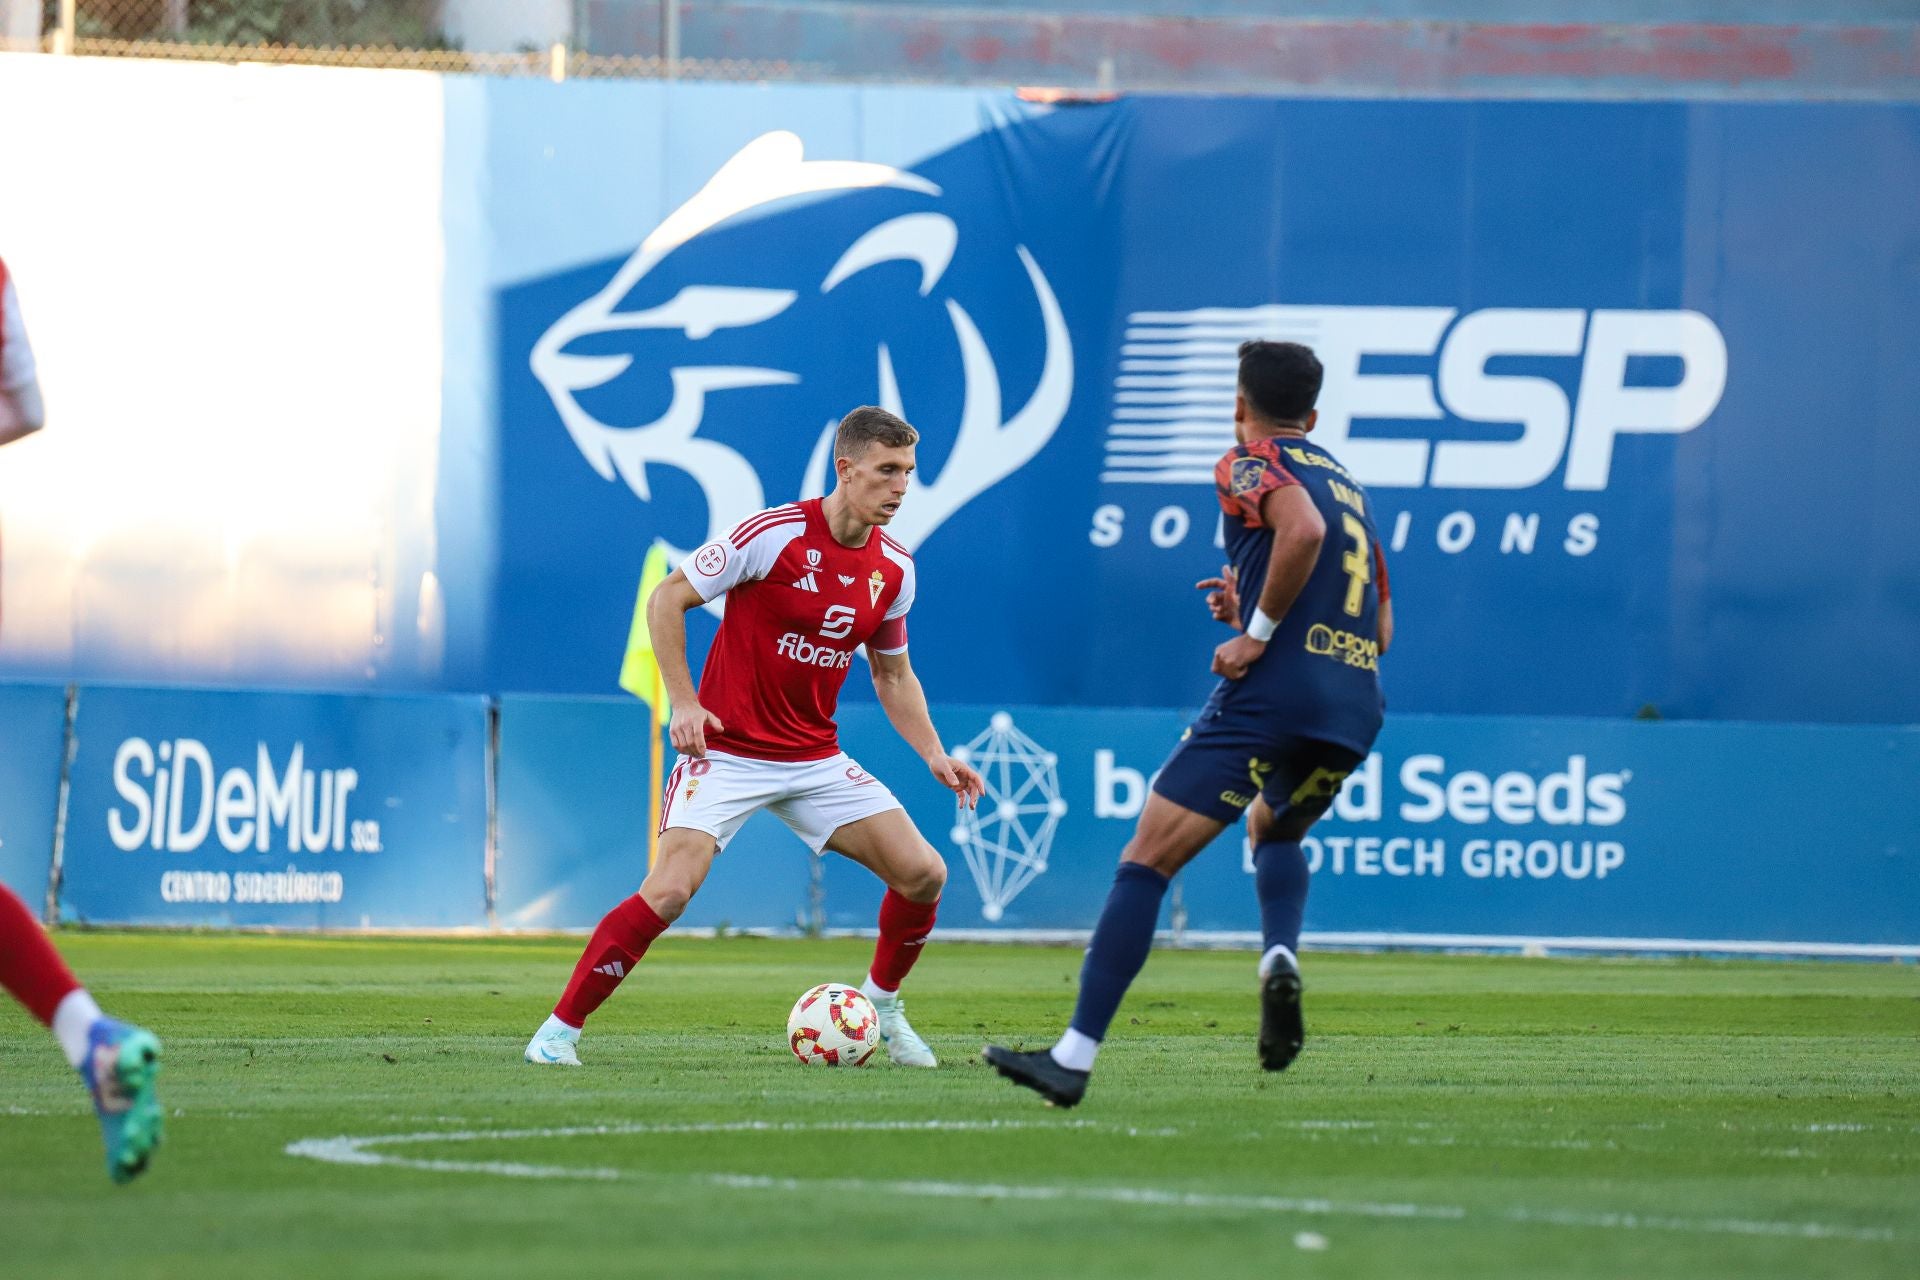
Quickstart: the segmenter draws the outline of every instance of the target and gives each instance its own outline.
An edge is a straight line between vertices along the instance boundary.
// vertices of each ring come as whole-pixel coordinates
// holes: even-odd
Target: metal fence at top
[[[552,77],[695,78],[729,80],[791,79],[814,75],[821,69],[786,60],[682,57],[679,36],[683,0],[296,0],[0,0],[0,49],[74,55],[313,65]]]
[[[1911,18],[1918,0],[1833,0],[1831,17],[1818,22],[1702,21],[1718,0],[1690,0],[1668,21],[1649,21],[1643,0],[1572,5],[1559,22],[1519,21],[1508,4],[1487,6],[1486,17],[1363,17],[1363,0],[1326,0],[1344,16],[1302,17],[1286,5],[1259,6],[1231,0],[956,0],[951,4],[911,0],[0,0],[0,48],[92,55],[391,68],[517,76],[1018,85],[1045,102],[1141,91],[1283,94],[1315,97],[1862,100],[1920,101],[1920,23]],[[1396,14],[1436,0],[1395,0]],[[1758,14],[1813,0],[1777,0]]]

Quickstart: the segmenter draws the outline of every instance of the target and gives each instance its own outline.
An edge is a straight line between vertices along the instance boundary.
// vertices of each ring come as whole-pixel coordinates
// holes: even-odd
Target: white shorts
[[[702,760],[679,755],[666,783],[660,831],[682,827],[709,833],[723,850],[746,820],[761,809],[770,809],[814,852],[819,853],[837,828],[902,806],[889,789],[842,752],[822,760],[802,762],[766,761],[711,751]]]

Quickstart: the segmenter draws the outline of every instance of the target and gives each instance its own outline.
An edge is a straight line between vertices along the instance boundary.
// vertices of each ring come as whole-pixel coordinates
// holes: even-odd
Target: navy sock
[[[1263,952],[1279,945],[1297,954],[1309,884],[1309,870],[1301,844],[1296,841],[1270,841],[1259,844],[1254,850],[1255,884],[1261,912],[1263,935]]]
[[[1150,951],[1162,900],[1170,882],[1168,877],[1142,863],[1121,863],[1084,960],[1077,1004],[1070,1027],[1095,1041],[1102,1040],[1130,984],[1142,968]]]

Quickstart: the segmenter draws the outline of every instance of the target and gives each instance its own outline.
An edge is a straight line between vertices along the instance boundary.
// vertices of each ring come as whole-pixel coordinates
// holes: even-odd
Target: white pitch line
[[[964,1120],[797,1122],[744,1121],[722,1122],[629,1122],[599,1125],[500,1130],[436,1131],[349,1139],[362,1146],[401,1145],[424,1142],[505,1141],[592,1136],[676,1135],[742,1133],[883,1132],[987,1132],[1029,1130],[1104,1131],[1131,1137],[1175,1137],[1182,1132],[1175,1128],[1141,1129],[1088,1120],[1045,1122],[994,1119]]]
[[[421,1159],[372,1151],[367,1148],[416,1144],[644,1134],[759,1132],[991,1132],[1021,1130],[1105,1130],[1130,1136],[1172,1136],[1179,1131],[1112,1128],[1094,1122],[934,1121],[808,1122],[747,1121],[674,1124],[624,1124],[512,1130],[440,1132],[305,1139],[286,1145],[285,1155],[333,1164],[524,1178],[606,1181],[690,1182],[729,1190],[893,1195],[928,1198],[1129,1204],[1149,1207],[1463,1222],[1476,1216],[1464,1206],[1366,1202],[1256,1195],[1221,1195],[1150,1188],[851,1179],[804,1179],[740,1173],[646,1174],[613,1168]],[[1686,1218],[1628,1213],[1515,1207],[1488,1215],[1512,1223],[1603,1230],[1643,1230],[1886,1243],[1896,1239],[1891,1228],[1728,1218]]]
[[[798,1179],[726,1172],[688,1175],[640,1174],[609,1168],[420,1159],[369,1151],[366,1147],[430,1141],[510,1140],[517,1137],[559,1137],[628,1132],[719,1132],[750,1130],[755,1126],[712,1125],[675,1127],[595,1126],[568,1129],[390,1135],[309,1139],[287,1145],[286,1155],[343,1165],[388,1167],[431,1172],[474,1173],[533,1179],[688,1181],[723,1189],[896,1195],[925,1198],[978,1199],[1034,1202],[1063,1201],[1132,1204],[1160,1207],[1414,1219],[1458,1220],[1467,1214],[1463,1208],[1248,1195],[1220,1195],[1137,1188],[852,1179]],[[1090,1123],[1027,1125],[1016,1122],[930,1122],[942,1131],[1089,1128]],[[927,1129],[930,1124],[876,1124],[761,1126],[776,1131],[875,1129]]]
[[[1885,1243],[1895,1239],[1891,1228],[1867,1228],[1806,1222],[1760,1221],[1722,1218],[1692,1219],[1650,1215],[1562,1210],[1542,1211],[1516,1207],[1499,1215],[1510,1222],[1588,1228],[1671,1231],[1702,1234],[1721,1234],[1818,1239],[1841,1239],[1859,1242]]]
[[[758,1175],[714,1174],[690,1176],[707,1184],[740,1190],[829,1191],[857,1194],[889,1194],[918,1197],[1023,1201],[1074,1201],[1213,1210],[1232,1209],[1259,1212],[1421,1219],[1460,1220],[1467,1210],[1455,1206],[1354,1202],[1253,1195],[1221,1195],[1137,1188],[846,1179],[809,1179],[775,1178]]]
[[[383,1139],[343,1137],[299,1140],[284,1147],[285,1154],[336,1165],[388,1167],[430,1172],[491,1174],[497,1176],[531,1179],[559,1179],[613,1181],[624,1177],[620,1170],[608,1168],[538,1165],[516,1162],[480,1162],[422,1159],[382,1154],[363,1149],[378,1142],[394,1142],[404,1139],[423,1140],[431,1135],[392,1135]]]

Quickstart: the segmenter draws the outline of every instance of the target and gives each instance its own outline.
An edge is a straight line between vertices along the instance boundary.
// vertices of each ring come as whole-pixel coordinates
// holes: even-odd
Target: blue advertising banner
[[[51,869],[65,728],[66,692],[64,686],[38,685],[0,685],[0,884],[12,889],[38,914],[45,902]]]
[[[159,925],[268,926],[283,928],[433,928],[485,926],[487,709],[480,697],[334,696],[93,687],[81,689],[59,905],[63,920]]]
[[[1305,927],[1322,941],[1509,945],[1536,942],[1645,949],[1920,954],[1920,830],[1912,806],[1920,790],[1920,730],[1407,716],[1390,719],[1377,747],[1305,844],[1314,879]],[[1258,929],[1238,832],[1182,877],[1186,925],[1195,931]]]
[[[1386,691],[1396,713],[1628,717],[1650,703],[1667,719],[1920,724],[1920,557],[1920,442],[1904,407],[1919,402],[1920,104],[1883,102],[1387,101],[1150,95],[1043,107],[1005,91],[877,85],[759,85],[450,76],[361,86],[274,71],[259,77],[258,121],[282,141],[274,163],[314,180],[319,202],[247,176],[219,68],[177,69],[193,126],[168,131],[156,162],[233,179],[214,196],[330,251],[298,262],[323,358],[372,379],[289,418],[287,351],[249,321],[280,304],[287,282],[234,261],[214,223],[168,248],[206,279],[187,324],[166,289],[117,314],[127,335],[163,335],[155,360],[196,371],[212,351],[261,373],[156,433],[133,390],[86,402],[8,467],[8,631],[0,677],[611,695],[643,558],[656,538],[683,553],[829,481],[828,427],[854,404],[887,403],[920,428],[918,472],[890,533],[919,557],[914,653],[938,702],[1191,707],[1205,694],[1206,617],[1172,602],[1221,563],[1210,468],[1231,441],[1237,344],[1252,337],[1309,342],[1326,365],[1315,435],[1371,490],[1402,624]],[[59,155],[98,98],[137,112],[151,88],[134,69],[33,74]],[[139,254],[104,259],[76,222],[16,251],[103,294],[139,274]],[[76,512],[99,446],[138,460],[149,482]],[[91,358],[89,329],[36,333],[50,367]],[[345,120],[382,144],[345,155],[327,144]],[[232,457],[266,458],[259,485],[224,485]],[[372,230],[351,215],[375,201],[392,214]]]
[[[890,531],[919,558],[914,652],[938,701],[1190,707],[1206,692],[1204,611],[1162,607],[1220,565],[1211,468],[1231,442],[1237,343],[1255,337],[1309,342],[1327,367],[1315,435],[1373,491],[1402,625],[1387,692],[1400,712],[1627,716],[1652,703],[1666,718],[1920,722],[1920,595],[1920,509],[1895,478],[1920,474],[1920,440],[1891,408],[1920,399],[1920,295],[1901,266],[1920,251],[1920,108],[1905,105],[1311,101],[1145,96],[1047,111],[999,95],[844,89],[596,88],[592,111],[539,85],[489,84],[484,127],[461,150],[489,175],[487,221],[454,246],[498,270],[491,386],[500,557],[491,593],[482,682],[497,688],[608,692],[645,550],[656,537],[683,551],[720,536],[758,508],[819,492],[829,479],[828,426],[863,401],[896,407],[923,432],[915,484]],[[1839,661],[1834,636],[1881,638]],[[1061,617],[1079,620],[1073,643],[1049,643]]]
[[[649,709],[632,699],[568,699],[512,695],[501,699],[498,780],[496,923],[504,929],[591,929],[613,905],[635,892],[647,873],[649,808]],[[794,928],[805,922],[811,856],[772,815],[754,817],[727,850],[683,918],[681,927]]]
[[[1315,876],[1306,918],[1309,942],[1920,955],[1920,833],[1910,809],[1920,790],[1920,730],[1396,716],[1306,845]],[[1089,930],[1155,773],[1186,722],[1174,712],[936,705],[936,724],[983,772],[989,792],[976,812],[962,812],[872,706],[849,708],[842,718],[844,748],[893,790],[950,867],[941,928],[1015,937]],[[613,703],[517,700],[502,723],[502,923],[586,928],[638,882],[644,865],[645,712]],[[822,860],[820,899],[809,900],[806,851],[777,820],[762,814],[728,847],[686,922],[784,929],[819,905],[827,928],[872,929],[882,889],[866,870],[833,855]],[[1162,922],[1193,936],[1252,942],[1260,928],[1241,826],[1230,829],[1179,877]]]
[[[939,920],[940,928],[1021,932],[1090,929],[1097,918],[1122,847],[1133,829],[1130,819],[1146,801],[1146,775],[1129,778],[1114,773],[1113,754],[1116,747],[1154,772],[1187,723],[1179,713],[1161,710],[1086,711],[1036,707],[1007,709],[985,705],[935,706],[935,722],[947,743],[980,771],[988,789],[975,811],[964,811],[895,734],[877,706],[842,715],[843,746],[896,793],[925,836],[945,857],[950,873]],[[874,928],[882,890],[869,872],[840,858],[829,858],[826,865],[827,925],[834,928]]]

